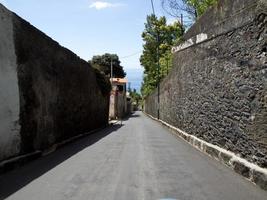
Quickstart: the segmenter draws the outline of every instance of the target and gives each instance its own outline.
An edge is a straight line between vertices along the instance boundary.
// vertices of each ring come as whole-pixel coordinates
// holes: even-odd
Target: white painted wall
[[[8,11],[0,4],[0,161],[8,157],[13,156],[19,153],[20,147],[20,135],[19,133],[20,129],[18,121],[19,119],[19,94],[17,74],[16,56],[13,38],[13,28],[11,16],[12,14]]]
[[[189,47],[195,44],[197,44],[204,41],[208,39],[208,35],[205,33],[201,33],[191,38],[177,46],[172,47],[172,53],[174,53]],[[195,43],[194,41],[195,39]]]

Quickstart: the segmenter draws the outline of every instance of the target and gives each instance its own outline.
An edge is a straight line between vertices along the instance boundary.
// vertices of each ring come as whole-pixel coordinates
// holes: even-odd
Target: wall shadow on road
[[[11,195],[25,186],[29,183],[47,172],[66,160],[89,146],[92,145],[100,140],[123,126],[124,125],[116,124],[112,126],[100,131],[90,135],[86,136],[64,146],[60,148],[54,152],[44,157],[42,157],[15,170],[8,172],[4,174],[0,175],[0,199],[4,199]]]
[[[141,117],[141,111],[136,111],[132,113],[122,119],[122,121],[126,121],[130,119],[131,118],[136,118]]]

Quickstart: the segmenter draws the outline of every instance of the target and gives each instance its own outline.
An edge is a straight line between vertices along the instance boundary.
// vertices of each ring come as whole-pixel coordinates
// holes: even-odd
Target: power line
[[[131,57],[136,55],[142,52],[143,51],[138,51],[134,53],[132,53],[132,54],[121,57],[120,58],[122,59]]]
[[[153,13],[155,15],[154,3],[153,0],[151,0],[151,4]]]

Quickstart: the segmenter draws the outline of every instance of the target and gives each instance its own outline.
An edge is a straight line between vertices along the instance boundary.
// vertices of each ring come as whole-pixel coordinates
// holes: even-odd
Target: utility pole
[[[184,35],[184,25],[183,18],[183,14],[181,14],[181,22],[180,20],[182,29],[182,35]]]
[[[157,88],[158,92],[157,99],[158,104],[157,113],[157,118],[159,121],[160,117],[160,80],[159,76],[160,70],[159,55],[159,34],[157,29]]]
[[[168,75],[169,71],[169,55],[167,55],[167,74],[165,75]]]
[[[160,79],[159,74],[160,70],[159,55],[159,31],[156,26],[157,42],[157,93],[158,91],[157,100],[157,105],[158,103],[157,110],[157,119],[161,118],[160,117],[160,111],[159,113],[160,109]],[[154,17],[155,16],[156,17],[155,13],[154,4],[153,0],[151,0],[151,4]]]
[[[183,28],[183,14],[181,14],[181,24]]]
[[[128,82],[128,91],[130,94],[131,90],[131,82]]]
[[[110,65],[111,69],[111,75],[110,73],[111,81],[111,85],[113,82],[113,61],[111,57],[111,67]]]

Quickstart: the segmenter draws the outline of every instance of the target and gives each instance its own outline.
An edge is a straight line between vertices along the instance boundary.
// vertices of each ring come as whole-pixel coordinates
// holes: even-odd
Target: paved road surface
[[[137,112],[133,117],[123,122],[122,126],[118,125],[72,143],[45,157],[35,161],[21,168],[4,175],[0,176],[0,199],[4,198],[18,200],[67,200],[71,199],[80,200],[154,200],[166,198],[171,198],[183,200],[267,200],[267,193],[253,185],[226,167],[199,152],[184,142],[176,138],[156,122]]]

